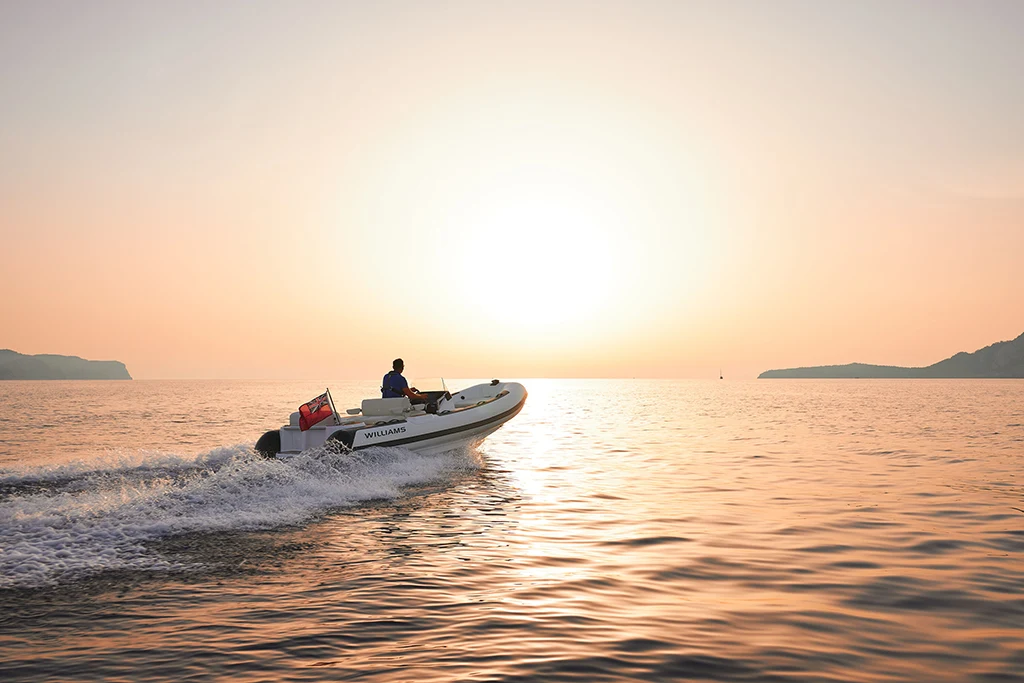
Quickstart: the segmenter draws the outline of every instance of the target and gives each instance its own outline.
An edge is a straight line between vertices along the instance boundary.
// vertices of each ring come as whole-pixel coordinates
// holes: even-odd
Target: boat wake
[[[236,445],[190,457],[154,452],[114,453],[94,460],[0,472],[0,589],[39,587],[111,570],[160,571],[193,568],[162,556],[146,545],[149,541],[185,533],[264,529],[301,523],[320,512],[372,500],[398,498],[406,487],[449,479],[479,467],[479,457],[472,451],[456,451],[436,456],[424,456],[399,448],[372,448],[348,454],[319,449],[286,461],[262,459],[247,445]]]

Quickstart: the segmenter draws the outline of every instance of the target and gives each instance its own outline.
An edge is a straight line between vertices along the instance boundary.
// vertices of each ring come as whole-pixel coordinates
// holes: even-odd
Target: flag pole
[[[325,392],[327,396],[328,403],[331,409],[332,415],[334,416],[335,424],[340,424],[340,417],[337,412],[334,405],[332,397],[328,387]]]

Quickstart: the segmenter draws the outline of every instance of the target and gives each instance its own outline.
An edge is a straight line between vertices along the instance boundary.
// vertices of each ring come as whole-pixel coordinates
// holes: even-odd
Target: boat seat
[[[361,411],[363,416],[374,416],[395,415],[400,416],[412,410],[412,406],[410,400],[406,397],[400,397],[398,398],[372,399],[363,399],[361,406]]]

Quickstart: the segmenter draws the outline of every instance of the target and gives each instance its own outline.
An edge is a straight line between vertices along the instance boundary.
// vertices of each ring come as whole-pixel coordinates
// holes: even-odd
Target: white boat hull
[[[442,399],[437,406],[437,412],[429,413],[410,405],[407,399],[369,400],[363,402],[363,409],[349,411],[350,416],[337,416],[301,431],[295,413],[290,424],[264,435],[257,444],[256,450],[264,455],[288,458],[309,450],[327,445],[354,450],[376,447],[400,447],[424,454],[435,454],[467,446],[482,440],[515,416],[524,406],[527,395],[524,385],[512,382],[475,385]],[[381,404],[390,409],[379,414],[363,414],[368,411],[373,413]]]

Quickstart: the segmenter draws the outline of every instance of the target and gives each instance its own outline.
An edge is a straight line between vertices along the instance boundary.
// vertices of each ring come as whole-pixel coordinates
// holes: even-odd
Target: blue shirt
[[[408,382],[401,374],[395,371],[392,371],[385,375],[382,381],[382,398],[396,398],[403,397],[402,388],[408,388]]]

